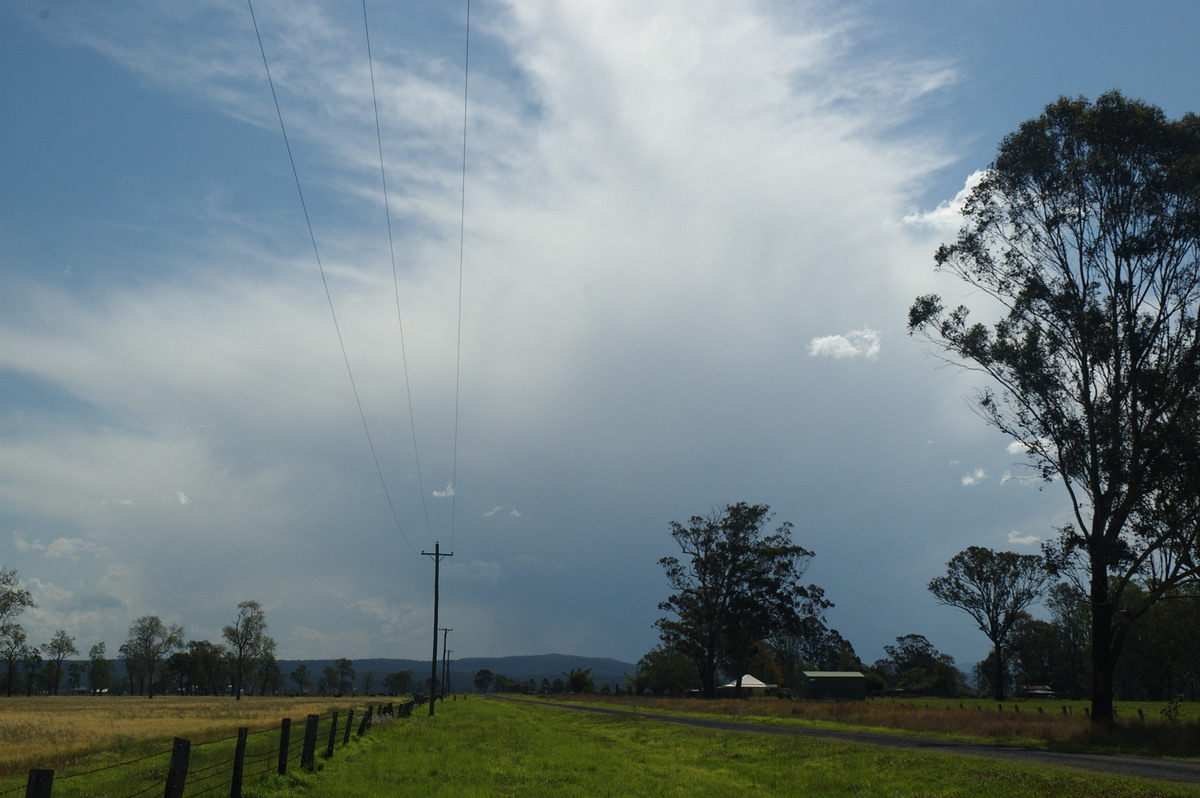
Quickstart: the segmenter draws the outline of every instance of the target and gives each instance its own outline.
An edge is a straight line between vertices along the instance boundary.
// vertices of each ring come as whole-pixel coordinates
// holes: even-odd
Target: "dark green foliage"
[[[1010,552],[997,552],[983,547],[971,546],[951,559],[947,565],[947,574],[932,580],[927,587],[939,602],[967,612],[993,644],[995,673],[993,681],[994,696],[998,702],[1004,700],[1005,645],[1014,625],[1022,616],[1026,608],[1042,596],[1049,577],[1041,557]]]
[[[768,533],[771,517],[768,506],[739,503],[703,516],[693,516],[686,527],[672,521],[671,534],[685,556],[661,558],[673,594],[658,607],[674,615],[657,621],[664,643],[694,661],[703,696],[715,696],[717,672],[721,669],[740,677],[756,643],[777,630],[798,630],[803,618],[830,606],[819,589],[799,583],[813,553],[791,542],[791,524],[786,522]]]
[[[1092,611],[1091,635],[1093,719],[1111,724],[1114,668],[1132,623],[1174,586],[1194,583],[1200,574],[1200,222],[1200,119],[1190,114],[1171,122],[1156,107],[1110,92],[1095,100],[1062,98],[1002,141],[995,162],[967,200],[958,240],[937,250],[936,263],[988,298],[1000,316],[990,324],[972,323],[967,307],[948,310],[937,296],[919,297],[909,310],[909,331],[922,333],[953,358],[990,376],[995,384],[978,395],[979,412],[990,424],[1025,445],[1032,465],[1045,478],[1063,481],[1074,516],[1053,547],[1054,565],[1065,571],[1080,568]],[[1124,595],[1135,581],[1150,586],[1139,602],[1129,603]]]

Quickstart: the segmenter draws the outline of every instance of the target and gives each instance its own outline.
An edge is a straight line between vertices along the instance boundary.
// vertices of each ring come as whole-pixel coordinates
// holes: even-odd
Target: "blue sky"
[[[935,604],[924,585],[969,544],[1031,552],[1066,516],[1060,487],[1029,482],[1018,452],[970,411],[973,376],[944,367],[904,331],[907,306],[921,292],[963,293],[932,271],[932,252],[955,231],[954,200],[1004,135],[1061,95],[1094,96],[1113,87],[1162,107],[1171,118],[1195,109],[1200,3],[850,2],[472,2],[465,203],[462,184],[465,2],[368,3],[373,63],[368,64],[361,2],[257,2],[254,6],[317,247],[309,237],[247,4],[229,0],[187,4],[10,1],[0,9],[0,564],[17,569],[40,605],[22,618],[34,641],[66,628],[82,650],[103,639],[115,651],[135,617],[152,613],[184,626],[188,639],[216,639],[242,599],[262,602],[282,657],[425,657],[430,644],[433,542],[455,554],[444,562],[443,619],[458,657],[558,652],[636,659],[656,642],[652,626],[667,590],[657,559],[673,553],[667,524],[733,501],[766,502],[816,556],[807,573],[836,604],[828,619],[869,663],[898,635],[920,632],[968,669],[988,646],[966,617]],[[370,69],[373,65],[392,234],[388,239]]]

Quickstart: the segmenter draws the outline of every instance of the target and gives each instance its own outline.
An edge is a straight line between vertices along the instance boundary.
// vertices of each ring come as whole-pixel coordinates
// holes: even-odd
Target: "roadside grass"
[[[629,710],[634,707],[656,713],[694,715],[758,723],[796,724],[816,728],[841,729],[927,736],[938,739],[1023,745],[1063,751],[1085,751],[1200,759],[1200,704],[1177,704],[1175,722],[1163,717],[1164,702],[1118,702],[1119,722],[1113,730],[1094,729],[1085,711],[1087,702],[1014,700],[1001,703],[976,699],[877,698],[864,701],[791,701],[769,698],[712,700],[571,695],[546,697],[542,700],[584,701]]]
[[[350,755],[335,757],[308,780],[254,793],[254,798],[280,798],[286,795],[348,798],[408,794],[463,797],[509,795],[532,796],[831,796],[918,796],[1004,798],[1030,796],[1155,798],[1197,794],[1196,786],[1087,773],[977,758],[894,749],[821,739],[699,729],[654,722],[631,715],[615,716],[563,711],[547,706],[476,698],[440,705],[436,717],[413,716],[372,733]]]
[[[330,710],[363,706],[361,697],[269,697],[247,696],[238,702],[229,697],[181,697],[177,696],[135,697],[99,696],[34,697],[0,698],[0,793],[16,784],[24,785],[29,768],[44,768],[58,771],[89,770],[169,751],[174,737],[182,737],[196,744],[235,736],[239,727],[248,727],[252,732],[277,725],[283,717],[302,719],[308,714],[328,714]],[[156,768],[165,763],[157,761],[142,768]]]

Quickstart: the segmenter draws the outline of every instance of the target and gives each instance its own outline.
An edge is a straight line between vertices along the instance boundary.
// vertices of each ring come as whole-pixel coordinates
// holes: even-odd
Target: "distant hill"
[[[539,685],[544,678],[553,681],[574,668],[590,669],[597,690],[604,684],[625,687],[625,676],[636,673],[636,665],[609,658],[556,654],[464,658],[450,660],[450,686],[452,690],[475,692],[474,679],[476,673],[482,669],[522,682],[532,679]],[[373,689],[379,689],[386,674],[407,670],[412,671],[414,685],[423,685],[430,675],[431,665],[430,660],[392,659],[370,659],[352,660],[357,684],[361,687],[365,674],[373,672]],[[289,675],[301,664],[307,665],[312,679],[317,680],[326,666],[333,666],[335,659],[316,660],[279,660],[279,665],[284,677],[284,691],[292,690],[295,686]],[[442,676],[439,663],[438,676]]]

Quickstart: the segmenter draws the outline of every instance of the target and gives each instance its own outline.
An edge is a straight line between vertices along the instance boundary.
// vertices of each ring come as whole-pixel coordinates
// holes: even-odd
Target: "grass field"
[[[798,724],[815,727],[918,734],[937,738],[1024,745],[1057,750],[1135,754],[1200,760],[1200,704],[1181,704],[1171,707],[1164,702],[1118,702],[1119,724],[1110,732],[1094,729],[1086,712],[1088,702],[1040,701],[1015,700],[999,704],[995,701],[926,698],[906,699],[881,698],[864,701],[782,701],[774,699],[675,699],[621,698],[594,696],[571,696],[570,700],[595,702],[626,709],[636,706],[653,712],[709,715],[763,723]]]
[[[654,722],[631,715],[607,716],[473,697],[469,700],[441,704],[435,718],[418,715],[374,732],[346,756],[335,757],[317,774],[255,795],[261,798],[288,795],[362,797],[398,795],[445,796],[740,796],[917,796],[1019,798],[1023,796],[1152,798],[1200,794],[1200,787],[1027,766],[992,760],[891,749],[808,738],[705,730]]]
[[[303,697],[299,698],[257,697],[248,696],[237,702],[228,697],[72,697],[41,697],[0,698],[0,794],[17,784],[24,785],[29,768],[51,769],[62,772],[129,760],[170,749],[173,737],[183,737],[197,743],[236,735],[237,727],[249,727],[252,731],[278,725],[283,717],[302,719],[308,714],[325,714],[334,708],[363,707],[362,698]]]

